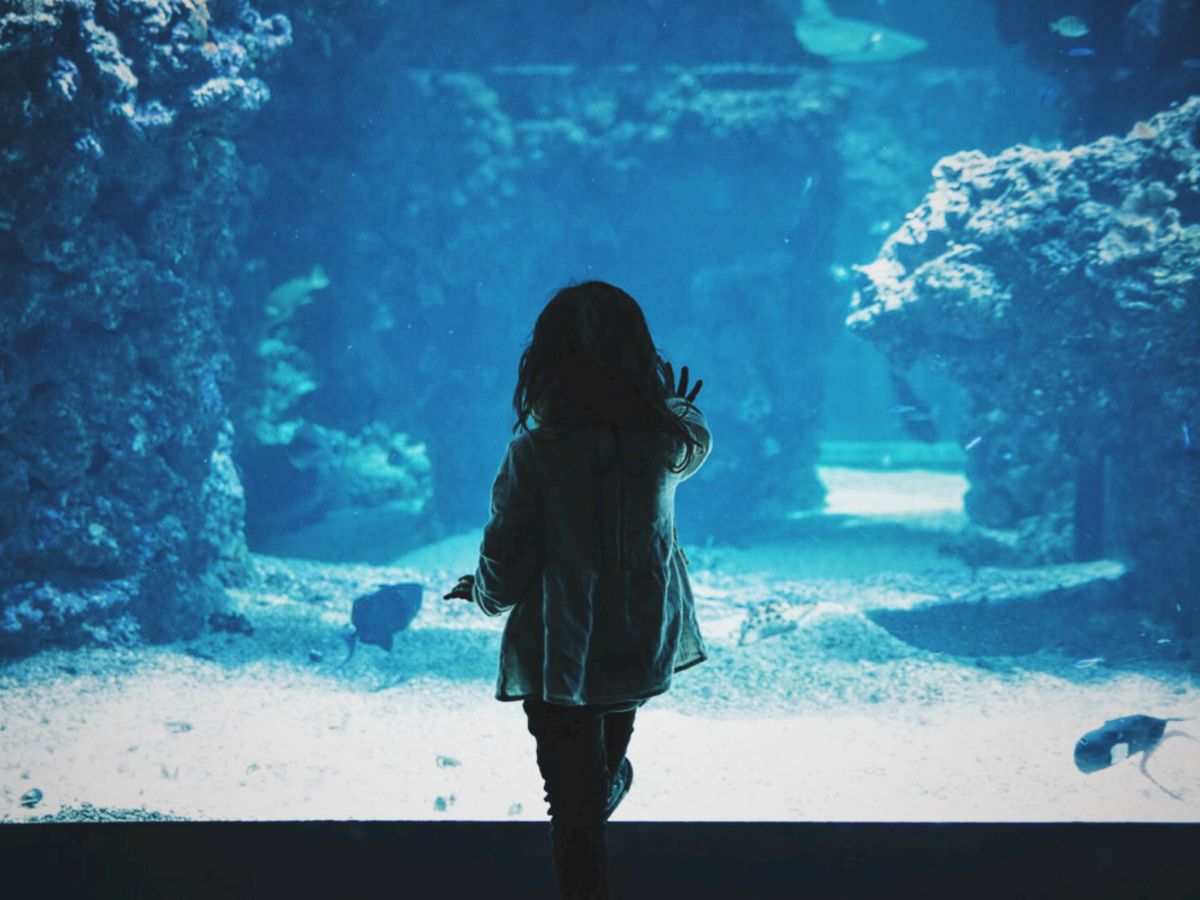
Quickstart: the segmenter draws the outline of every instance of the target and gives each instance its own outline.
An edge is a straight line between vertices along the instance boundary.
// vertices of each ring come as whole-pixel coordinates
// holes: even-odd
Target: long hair
[[[512,431],[529,430],[527,420],[532,416],[539,425],[600,423],[649,425],[679,439],[686,448],[681,465],[667,465],[674,473],[684,471],[702,445],[680,416],[668,406],[665,363],[654,344],[641,307],[628,293],[602,281],[589,281],[560,289],[538,317],[530,341],[521,354],[513,403],[517,421]]]

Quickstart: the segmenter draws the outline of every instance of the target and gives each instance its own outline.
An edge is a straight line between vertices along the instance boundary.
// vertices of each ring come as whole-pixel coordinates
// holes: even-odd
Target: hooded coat
[[[683,461],[683,442],[655,427],[640,425],[583,424],[543,426],[517,436],[509,444],[492,489],[490,520],[485,527],[472,599],[488,615],[511,611],[503,633],[496,696],[500,701],[530,697],[565,706],[635,704],[669,689],[672,674],[707,659],[696,618],[686,559],[676,535],[674,502],[676,487],[699,470],[711,451],[712,439],[703,412],[682,397],[670,397],[668,403],[703,444],[682,473],[672,473],[665,463]]]

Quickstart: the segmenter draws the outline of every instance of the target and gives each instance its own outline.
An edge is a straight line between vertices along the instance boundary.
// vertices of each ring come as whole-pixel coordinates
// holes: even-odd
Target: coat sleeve
[[[541,503],[534,464],[528,453],[529,448],[512,441],[509,446],[493,484],[489,520],[484,529],[472,599],[487,615],[496,616],[511,608],[531,590],[542,569],[544,532]]]
[[[679,476],[679,480],[685,480],[695,474],[709,457],[712,449],[712,436],[704,413],[693,403],[681,397],[674,396],[667,399],[668,407],[678,414],[682,415],[685,424],[701,443],[701,447],[695,450],[688,466]]]

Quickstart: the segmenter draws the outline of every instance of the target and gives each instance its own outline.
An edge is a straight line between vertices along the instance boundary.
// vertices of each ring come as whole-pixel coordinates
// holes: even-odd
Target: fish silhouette
[[[930,407],[919,398],[907,380],[894,369],[889,374],[892,387],[898,402],[890,410],[900,416],[902,426],[911,436],[924,443],[937,443],[939,435]]]
[[[775,0],[777,5],[794,17],[794,31],[797,41],[810,53],[824,57],[836,63],[870,63],[891,61],[922,51],[927,44],[921,38],[874,23],[834,16],[826,0],[799,0],[799,9],[796,0]]]
[[[1138,752],[1144,753],[1139,770],[1159,788],[1176,799],[1181,799],[1178,795],[1162,786],[1146,769],[1146,764],[1152,753],[1168,738],[1178,736],[1197,740],[1190,734],[1180,730],[1165,731],[1168,722],[1185,720],[1181,718],[1158,718],[1146,715],[1132,715],[1106,721],[1101,727],[1087,733],[1077,741],[1074,753],[1075,764],[1083,773],[1091,773],[1108,767]]]
[[[273,321],[282,322],[290,319],[298,308],[311,302],[313,292],[327,288],[331,282],[321,266],[316,264],[308,275],[297,277],[277,286],[268,296],[266,304],[266,312]]]
[[[349,653],[340,665],[345,665],[353,655],[359,641],[377,646],[389,652],[393,649],[393,636],[408,627],[420,609],[423,589],[419,583],[400,583],[381,587],[371,593],[356,598],[353,603],[350,621],[356,630],[347,637]]]

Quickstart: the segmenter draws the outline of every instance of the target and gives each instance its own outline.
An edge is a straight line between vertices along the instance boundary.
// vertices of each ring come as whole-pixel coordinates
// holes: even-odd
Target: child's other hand
[[[454,599],[461,599],[469,601],[473,599],[472,593],[475,579],[474,575],[469,574],[460,577],[459,581],[451,591],[442,598],[447,600]]]
[[[666,378],[666,386],[669,394],[673,394],[684,398],[689,402],[693,401],[699,392],[703,383],[702,379],[697,380],[690,393],[686,393],[689,379],[687,366],[682,366],[677,389],[674,383],[674,375],[671,362],[664,363]]]

